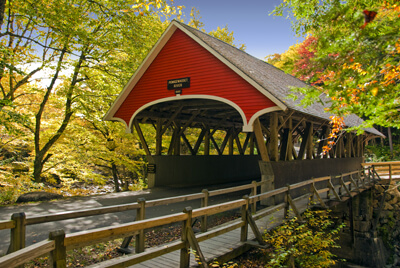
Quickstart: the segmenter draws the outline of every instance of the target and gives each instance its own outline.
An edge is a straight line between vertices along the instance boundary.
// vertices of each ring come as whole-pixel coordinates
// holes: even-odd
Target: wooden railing
[[[11,229],[10,244],[7,254],[23,249],[25,246],[26,226],[31,225],[50,222],[79,218],[105,214],[110,213],[122,212],[137,209],[136,221],[145,219],[144,218],[146,208],[193,200],[201,199],[201,207],[208,206],[209,201],[209,197],[232,193],[244,190],[251,190],[251,195],[257,194],[257,187],[261,186],[262,182],[253,181],[252,183],[244,185],[216,190],[210,191],[206,189],[199,193],[160,199],[147,201],[144,199],[139,199],[138,202],[101,208],[96,208],[73,211],[69,211],[40,216],[26,217],[25,213],[16,213],[11,216],[11,220],[0,221],[0,230]],[[139,234],[135,232],[126,237],[121,246],[122,251],[127,248],[129,243],[133,237],[133,235],[138,235],[142,238],[137,241],[144,240],[144,233],[139,231]],[[207,215],[201,218],[201,227],[203,232],[207,231]],[[144,243],[138,245],[136,242],[136,252],[142,252],[144,249]],[[108,241],[109,239],[99,240],[98,242]],[[34,250],[34,244],[30,249]],[[253,208],[255,210],[255,203]]]
[[[150,201],[140,200],[136,203],[99,209],[91,209],[83,211],[68,212],[39,217],[34,217],[17,221],[15,216],[13,220],[0,222],[0,229],[6,229],[11,228],[12,239],[19,239],[19,241],[12,240],[10,248],[15,252],[0,258],[0,267],[15,267],[44,254],[50,253],[50,262],[52,267],[66,267],[67,250],[111,240],[117,238],[125,238],[124,243],[136,236],[135,246],[136,254],[130,254],[97,264],[92,267],[125,267],[177,250],[181,249],[181,267],[189,267],[189,247],[197,252],[203,266],[207,265],[198,243],[241,227],[240,241],[247,242],[248,226],[252,228],[258,242],[263,243],[261,235],[254,221],[266,216],[280,209],[284,209],[284,213],[288,216],[290,207],[295,215],[301,219],[301,213],[297,208],[295,203],[301,199],[306,198],[316,199],[321,207],[327,207],[326,200],[333,200],[342,201],[355,195],[371,186],[375,179],[373,168],[367,166],[366,170],[350,172],[336,176],[331,176],[313,179],[302,182],[257,195],[257,187],[262,184],[255,182],[251,184],[208,192],[205,189],[202,193]],[[49,233],[49,239],[23,249],[17,249],[16,243],[23,243],[25,235],[19,237],[12,233],[18,228],[23,229],[24,225],[56,220],[60,220],[120,211],[132,210],[137,209],[137,218],[135,222],[109,227],[99,228],[70,234],[66,234],[61,230]],[[177,222],[183,222],[182,239],[162,246],[144,250],[144,230]],[[144,209],[147,207],[202,198],[202,207],[197,209],[187,208],[181,213],[149,219],[144,219]],[[193,218],[202,218],[202,224],[207,225],[207,216],[241,208],[241,218],[226,225],[208,230],[202,226],[202,233],[195,237],[191,224]],[[208,197],[216,195],[229,193],[252,188],[252,196],[246,196],[242,199],[215,205],[208,206]],[[258,201],[284,194],[286,201],[256,212],[255,205]],[[293,199],[291,194],[292,190],[308,188],[310,192]],[[322,194],[327,194],[323,199]]]
[[[380,177],[387,177],[390,179],[400,179],[400,161],[395,161],[391,162],[378,162],[362,163],[363,167],[372,167]]]

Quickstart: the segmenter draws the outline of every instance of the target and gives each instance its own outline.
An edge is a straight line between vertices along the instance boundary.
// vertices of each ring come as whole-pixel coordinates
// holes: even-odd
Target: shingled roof
[[[198,38],[202,42],[204,42],[203,46],[207,46],[223,57],[260,86],[271,95],[284,104],[288,108],[301,113],[317,117],[326,120],[330,120],[331,114],[325,112],[325,108],[330,107],[327,101],[324,106],[320,103],[316,102],[309,106],[305,107],[300,103],[303,96],[299,95],[297,100],[288,97],[289,94],[296,94],[290,89],[293,87],[310,87],[310,85],[293,76],[288,74],[272,65],[249,54],[233,46],[205,33],[178,21],[174,20],[173,23],[179,24],[178,28],[183,28]],[[355,115],[349,115],[344,120],[347,127],[360,126],[364,120]],[[380,136],[385,136],[374,128],[369,128],[365,131]],[[322,95],[320,99],[328,99]]]

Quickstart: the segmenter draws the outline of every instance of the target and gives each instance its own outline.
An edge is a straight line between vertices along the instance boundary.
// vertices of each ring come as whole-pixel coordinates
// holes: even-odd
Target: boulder
[[[42,191],[37,191],[35,192],[31,192],[23,194],[20,196],[18,198],[16,202],[17,203],[32,202],[43,201],[47,201],[55,199],[59,199],[63,198],[63,196],[59,194],[46,192]]]

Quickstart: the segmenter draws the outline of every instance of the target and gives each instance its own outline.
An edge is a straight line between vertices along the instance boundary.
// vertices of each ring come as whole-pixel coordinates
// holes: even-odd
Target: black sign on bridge
[[[167,87],[168,90],[175,90],[176,93],[179,94],[181,93],[181,89],[186,88],[190,88],[190,77],[186,77],[184,78],[180,78],[176,79],[168,80]]]

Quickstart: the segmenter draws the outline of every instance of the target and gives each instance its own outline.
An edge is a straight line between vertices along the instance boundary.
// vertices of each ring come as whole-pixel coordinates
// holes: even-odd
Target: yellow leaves
[[[376,87],[374,87],[371,91],[371,92],[373,96],[377,96],[378,92],[378,88]]]
[[[349,66],[346,62],[343,66],[343,69],[351,69],[355,71],[364,76],[368,73],[363,69],[361,64],[356,62],[357,63],[354,63],[350,65]]]

